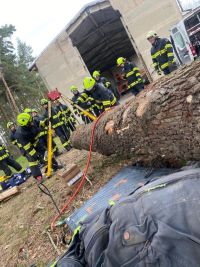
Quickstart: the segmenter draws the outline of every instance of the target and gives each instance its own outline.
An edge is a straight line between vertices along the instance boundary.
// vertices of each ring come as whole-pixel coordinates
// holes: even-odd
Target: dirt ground
[[[65,237],[65,241],[69,239],[71,234],[66,226],[58,228],[52,233],[50,230],[50,224],[56,214],[56,210],[48,196],[41,193],[32,177],[28,181],[20,186],[21,193],[6,202],[0,204],[0,237],[1,267],[14,267],[30,266],[34,264],[38,267],[46,266],[46,265],[65,251],[67,247],[62,241],[63,233]],[[64,214],[65,219],[73,210],[79,207],[96,192],[122,168],[127,165],[131,164],[131,160],[127,160],[115,156],[107,157],[94,153],[93,152],[88,173],[88,176],[93,184],[91,185],[87,182],[81,191]],[[60,208],[64,205],[68,198],[67,191],[68,191],[64,181],[56,175],[45,181],[45,185],[49,188],[57,204]],[[75,163],[83,170],[86,164],[88,151],[73,150],[60,156],[58,160],[64,164]],[[48,230],[58,249],[53,248],[47,233]]]

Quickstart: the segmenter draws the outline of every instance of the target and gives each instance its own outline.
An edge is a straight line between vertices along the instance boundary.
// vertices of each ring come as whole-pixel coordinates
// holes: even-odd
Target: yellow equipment
[[[52,173],[52,158],[53,154],[52,145],[52,134],[51,117],[51,101],[48,101],[48,116],[49,120],[48,129],[48,158],[47,173],[47,177],[50,177]]]
[[[85,115],[94,121],[96,121],[97,117],[92,114],[89,112],[85,110],[78,105],[73,102],[73,101],[66,97],[62,96],[60,97],[64,100],[65,100],[72,105],[78,109],[83,112],[84,116]]]

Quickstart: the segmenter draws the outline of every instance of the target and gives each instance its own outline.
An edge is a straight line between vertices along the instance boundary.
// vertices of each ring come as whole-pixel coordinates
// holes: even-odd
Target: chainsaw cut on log
[[[195,61],[191,65],[182,67],[178,70],[169,75],[162,78],[153,83],[127,104],[121,105],[106,113],[100,120],[96,127],[94,138],[94,143],[92,150],[105,155],[118,154],[129,157],[131,153],[135,159],[148,163],[157,158],[161,158],[172,165],[177,166],[189,160],[200,160],[200,65],[200,61]],[[80,125],[72,135],[71,141],[74,148],[89,150],[90,138],[92,129],[92,125]]]

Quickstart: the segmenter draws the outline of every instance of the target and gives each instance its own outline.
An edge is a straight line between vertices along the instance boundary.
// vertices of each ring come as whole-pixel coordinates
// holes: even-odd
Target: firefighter
[[[33,120],[29,113],[20,113],[17,117],[17,122],[19,126],[17,130],[16,136],[17,140],[22,146],[26,153],[25,155],[29,163],[29,166],[31,170],[33,177],[39,182],[43,181],[42,180],[42,174],[39,166],[39,162],[45,161],[44,157],[47,149],[47,143],[45,147],[44,144],[43,144],[39,142],[39,138],[41,130],[41,128],[37,127],[36,124],[33,124]],[[54,158],[52,160],[52,167],[55,172],[60,167]]]
[[[23,149],[21,144],[17,141],[16,134],[17,129],[14,123],[10,121],[7,124],[7,129],[11,130],[10,131],[10,139],[11,143],[17,147],[20,151],[23,156],[25,153],[24,149]]]
[[[71,100],[73,101],[73,103],[77,104],[82,108],[87,111],[93,113],[93,109],[91,101],[94,99],[91,99],[86,102],[79,102],[78,104],[78,99],[81,95],[81,93],[79,92],[77,87],[73,85],[70,88],[70,89],[73,94],[73,96]],[[80,111],[75,107],[73,107],[74,109],[75,114],[79,116],[80,115],[84,123],[87,124],[91,123],[92,121],[88,116],[84,115],[85,114],[81,111]]]
[[[84,91],[78,99],[78,102],[82,103],[86,101],[91,97],[95,101],[99,108],[99,112],[105,111],[116,105],[117,103],[116,97],[106,88],[105,88],[103,84],[98,83],[91,77],[85,77],[83,83],[84,87]]]
[[[32,118],[34,123],[39,127],[43,127],[42,118],[43,117],[38,116],[38,111],[35,109],[31,109],[30,113],[29,111],[28,113],[30,114]],[[44,130],[44,134],[47,134],[47,127],[45,127]],[[23,111],[26,113],[27,113],[27,112]]]
[[[100,71],[95,70],[93,73],[93,75],[92,75],[94,79],[95,79],[97,83],[101,83],[113,93],[117,100],[119,100],[120,96],[120,95],[116,87],[111,85],[111,84],[108,80],[108,79],[102,76],[101,77]]]
[[[159,37],[156,32],[152,31],[149,31],[146,37],[149,42],[150,42],[152,46],[151,51],[151,55],[153,63],[153,66],[156,72],[161,76],[162,72],[166,75],[170,74],[173,71],[177,69],[177,67],[175,59],[173,52],[173,48],[171,43],[170,42],[167,38],[159,38]]]
[[[54,129],[55,133],[59,138],[64,148],[68,151],[71,149],[70,140],[69,141],[70,133],[67,127],[65,126],[63,121],[61,117],[62,115],[60,111],[58,113],[52,106],[51,111],[51,118],[52,128]],[[41,105],[44,107],[45,111],[43,115],[43,119],[42,120],[43,124],[48,125],[48,100],[46,99],[41,99]]]
[[[32,109],[31,110],[31,114],[32,118],[39,118],[38,114],[38,110],[34,108]]]
[[[47,142],[48,128],[48,126],[42,121],[42,117],[40,116],[38,116],[38,111],[35,109],[31,109],[31,110],[30,114],[33,120],[33,126],[35,123],[36,127],[40,127],[41,131],[40,132],[39,139],[39,143],[42,143],[42,145],[46,146]],[[58,149],[56,145],[56,144],[52,138],[52,141],[53,153],[56,157],[59,156],[61,154]],[[43,164],[44,163],[41,163],[41,167]]]
[[[122,72],[125,78],[128,82],[128,89],[130,89],[132,93],[132,94],[136,96],[139,93],[144,89],[144,85],[143,80],[140,73],[139,69],[134,63],[130,62],[124,58],[123,57],[119,57],[117,60],[117,65],[122,68]]]
[[[12,173],[11,169],[8,167],[11,167],[15,169],[15,170],[19,172],[22,171],[22,166],[16,161],[11,157],[9,152],[4,145],[3,146],[1,142],[0,145],[0,170],[1,170],[5,173],[5,177],[0,181],[2,182],[11,177]]]
[[[64,123],[64,125],[67,125],[65,126],[73,132],[74,130],[75,132],[76,126],[75,128],[76,120],[74,117],[74,116],[68,106],[63,104],[62,104],[57,98],[54,102],[56,112],[61,112],[61,118]]]
[[[32,110],[30,108],[26,108],[22,111],[25,113],[31,114]]]

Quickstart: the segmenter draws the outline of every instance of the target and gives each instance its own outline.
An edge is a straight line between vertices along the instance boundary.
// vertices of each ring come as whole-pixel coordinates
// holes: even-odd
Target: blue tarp
[[[90,199],[79,209],[77,210],[70,216],[66,219],[66,223],[73,231],[77,227],[79,222],[83,220],[90,214],[115,202],[131,193],[136,189],[147,182],[153,179],[156,179],[160,177],[174,172],[174,169],[167,169],[165,168],[153,170],[153,172],[148,173],[146,168],[129,166],[123,169],[111,180],[105,185]]]
[[[27,168],[25,172],[21,173],[13,174],[12,177],[3,182],[0,183],[1,186],[3,190],[5,190],[12,187],[17,186],[23,183],[30,177],[31,173],[30,168]]]

